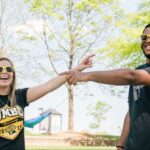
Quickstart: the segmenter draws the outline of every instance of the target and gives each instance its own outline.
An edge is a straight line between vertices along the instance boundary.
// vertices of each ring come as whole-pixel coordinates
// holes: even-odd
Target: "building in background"
[[[55,110],[51,108],[47,109],[48,110],[43,111],[43,108],[39,108],[40,114],[41,116],[45,114],[49,113],[49,115],[39,123],[39,132],[42,133],[54,133],[62,131],[62,114]]]

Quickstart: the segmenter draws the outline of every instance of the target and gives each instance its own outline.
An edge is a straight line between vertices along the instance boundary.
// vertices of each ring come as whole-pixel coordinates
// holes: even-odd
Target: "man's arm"
[[[123,146],[124,148],[129,134],[130,126],[130,118],[129,113],[128,111],[125,117],[123,127],[120,138],[117,145],[117,150],[123,150]]]
[[[92,81],[105,84],[118,85],[150,85],[150,76],[148,72],[144,70],[140,70],[124,69],[116,69],[118,70],[102,71],[85,72],[81,72],[75,71],[76,72],[71,71],[65,72],[60,75],[69,75],[68,83],[69,82],[71,84],[75,84],[77,82],[81,82]]]

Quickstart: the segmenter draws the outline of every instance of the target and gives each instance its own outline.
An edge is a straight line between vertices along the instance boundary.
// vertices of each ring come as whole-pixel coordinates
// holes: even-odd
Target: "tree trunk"
[[[69,108],[68,113],[68,131],[74,131],[74,109],[73,94],[73,89],[71,85],[68,85],[68,91],[69,105],[68,110]]]
[[[73,60],[75,47],[75,34],[73,30],[72,11],[73,13],[73,0],[68,0],[68,28],[70,39],[70,46],[69,55],[70,53],[69,58],[69,70],[72,69],[73,64]],[[68,85],[68,96],[69,100],[68,121],[68,131],[74,131],[74,110],[73,95],[73,87],[72,85]]]

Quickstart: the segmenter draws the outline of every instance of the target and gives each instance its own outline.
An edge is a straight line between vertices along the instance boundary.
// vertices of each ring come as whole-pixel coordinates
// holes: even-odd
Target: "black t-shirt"
[[[24,135],[24,107],[28,105],[26,98],[27,88],[23,88],[25,89],[20,89],[16,90],[16,97],[17,105],[16,105],[13,107],[10,106],[10,103],[8,103],[8,97],[6,96],[1,96],[0,94],[0,150],[25,150]]]
[[[130,123],[130,131],[126,145],[126,150],[150,150],[150,86],[142,85],[138,85],[140,86],[130,86],[129,91],[129,105]],[[150,64],[145,64],[135,68],[138,69],[143,69],[147,71],[150,75]]]

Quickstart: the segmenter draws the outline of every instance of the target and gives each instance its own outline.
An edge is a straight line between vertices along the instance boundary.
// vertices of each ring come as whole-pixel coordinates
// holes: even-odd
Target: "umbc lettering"
[[[13,107],[3,108],[0,109],[0,120],[2,119],[6,119],[4,118],[14,116],[19,116],[23,117],[23,111],[21,107],[17,106]]]

